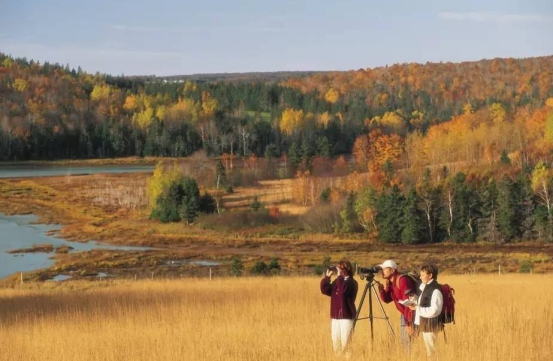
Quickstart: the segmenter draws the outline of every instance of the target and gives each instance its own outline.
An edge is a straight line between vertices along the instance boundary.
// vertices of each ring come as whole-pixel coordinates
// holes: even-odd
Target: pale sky
[[[200,73],[311,70],[347,70],[412,62],[467,61],[505,57],[520,58],[553,54],[553,0],[263,0],[154,0],[0,0],[0,52],[18,57],[82,67],[85,71],[93,73],[97,71],[114,75],[171,75]]]

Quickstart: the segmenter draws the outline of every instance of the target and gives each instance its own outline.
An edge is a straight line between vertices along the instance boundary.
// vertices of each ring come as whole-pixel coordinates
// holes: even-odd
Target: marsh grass
[[[1,360],[196,360],[333,360],[330,342],[329,298],[319,293],[319,277],[263,278],[188,279],[177,281],[146,281],[35,283],[24,285],[24,289],[0,289],[0,338],[2,342]],[[439,335],[439,360],[549,360],[553,342],[553,315],[550,304],[553,277],[548,275],[470,276],[452,276],[443,274],[440,280],[455,286],[457,303],[457,324],[447,327],[448,344]],[[371,343],[368,320],[360,320],[353,340],[354,360],[425,360],[421,338],[417,339],[410,355],[405,354],[392,339],[386,321],[374,320],[375,340]],[[399,331],[398,313],[392,305],[384,305],[395,331]],[[379,307],[375,304],[375,316],[380,315]],[[356,277],[362,288],[365,284]]]

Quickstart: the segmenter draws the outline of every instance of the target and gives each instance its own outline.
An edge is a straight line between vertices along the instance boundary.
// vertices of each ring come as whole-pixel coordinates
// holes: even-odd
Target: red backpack
[[[455,324],[455,317],[454,319],[455,311],[455,302],[454,296],[455,290],[447,284],[442,284],[441,287],[443,298],[443,306],[441,316],[440,314],[441,322],[445,324],[450,323]]]

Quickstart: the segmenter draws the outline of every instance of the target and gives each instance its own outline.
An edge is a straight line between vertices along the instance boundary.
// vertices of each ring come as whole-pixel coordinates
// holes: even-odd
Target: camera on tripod
[[[382,270],[382,267],[377,265],[378,266],[368,267],[362,267],[358,268],[358,273],[361,279],[370,279],[374,278],[374,275]]]

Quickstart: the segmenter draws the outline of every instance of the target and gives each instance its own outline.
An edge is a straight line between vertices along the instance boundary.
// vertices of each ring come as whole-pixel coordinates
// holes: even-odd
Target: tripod
[[[385,319],[395,340],[396,336],[393,329],[388,317],[384,309],[376,288],[375,283],[378,283],[374,279],[374,275],[375,274],[371,273],[359,275],[361,279],[366,279],[366,282],[363,294],[357,310],[356,317],[354,321],[353,326],[352,332],[354,331],[357,320],[368,319],[370,320],[371,341],[374,341],[373,319]],[[378,301],[381,310],[384,317],[373,317],[372,292],[368,289],[372,289]],[[368,293],[369,314],[368,317],[359,318],[362,306]]]

